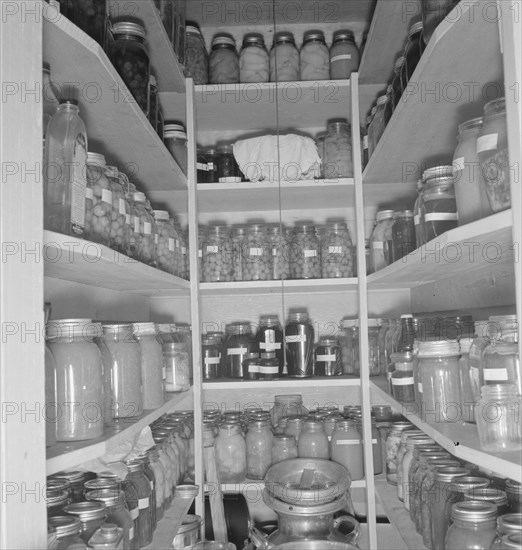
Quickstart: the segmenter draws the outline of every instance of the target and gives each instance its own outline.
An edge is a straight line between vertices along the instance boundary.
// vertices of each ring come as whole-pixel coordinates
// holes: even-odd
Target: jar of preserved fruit
[[[217,33],[212,40],[212,48],[209,59],[209,83],[214,84],[220,84],[237,83],[240,81],[239,66],[239,58],[236,51],[235,42],[231,35],[224,33]]]
[[[155,484],[154,487],[155,488],[154,492],[156,516],[156,524],[164,517],[164,508],[163,504],[164,500],[165,471],[160,461],[158,448],[155,446],[147,450],[146,454],[149,461],[150,468],[154,475]]]
[[[354,34],[351,30],[343,30],[334,31],[332,46],[330,52],[330,76],[333,80],[344,79],[349,79],[352,72],[357,71],[359,66],[359,52],[355,43]]]
[[[266,49],[262,33],[256,33],[252,32],[244,35],[242,48],[239,59],[240,83],[264,83],[269,82],[270,73],[269,60],[269,55]]]
[[[81,523],[80,519],[75,517],[62,515],[63,516],[55,516],[48,519],[48,524],[52,526],[55,530],[59,548],[67,549],[73,545],[79,545],[78,548],[87,548],[80,536],[81,530]]]
[[[437,444],[417,445],[413,451],[413,457],[408,471],[407,492],[404,496],[405,498],[405,507],[409,512],[410,518],[415,521],[414,509],[413,506],[418,486],[415,482],[416,475],[419,469],[427,469],[427,464],[429,459],[433,458],[437,459],[442,458],[450,458],[450,454],[446,452]],[[457,467],[459,464],[457,461]]]
[[[136,521],[139,545],[140,548],[148,545],[152,540],[152,521],[150,501],[151,497],[151,487],[150,482],[144,474],[144,465],[141,461],[135,460],[124,462],[128,469],[128,473],[124,483],[133,485],[138,501],[138,516]]]
[[[164,386],[163,359],[162,350],[157,338],[157,330],[154,323],[133,323],[134,335],[138,342],[141,353],[141,366],[143,390],[143,405],[144,409],[156,409],[163,405],[165,401]]]
[[[404,56],[405,60],[404,65],[405,77],[406,83],[409,82],[421,57],[425,47],[422,37],[423,24],[422,21],[417,21],[411,25],[409,32],[408,41],[405,47]]]
[[[393,213],[392,236],[392,256],[394,263],[414,251],[416,247],[416,239],[413,213],[410,209],[403,211]]]
[[[353,177],[353,169],[352,150],[350,126],[346,120],[331,122],[327,123],[327,132],[325,138],[325,156],[324,175],[325,179],[346,178]]]
[[[174,228],[170,222],[170,217],[168,211],[158,210],[154,210],[154,216],[156,223],[158,237],[158,241],[156,244],[156,253],[158,268],[172,275],[175,273],[175,241],[176,237]]]
[[[107,166],[105,174],[109,182],[112,195],[112,202],[110,232],[110,247],[122,254],[127,254],[130,238],[130,225],[126,215],[130,216],[130,208],[127,200],[125,196],[125,191],[123,186],[124,178],[124,174],[119,172],[115,166]]]
[[[339,420],[332,435],[331,443],[331,460],[344,466],[349,470],[351,480],[359,480],[364,478],[363,443],[359,432],[354,421],[348,420]]]
[[[260,480],[264,479],[266,473],[272,462],[272,449],[274,437],[270,428],[269,421],[253,421],[248,424],[248,429],[245,440],[246,448],[246,462],[247,464],[246,477],[250,479]]]
[[[486,502],[471,501],[467,502],[454,503],[452,510],[451,517],[453,523],[449,528],[446,536],[445,545],[446,550],[486,550],[490,549],[496,535],[496,520],[497,512],[495,504]]]
[[[56,435],[57,441],[78,441],[94,439],[103,435],[103,371],[101,354],[93,339],[100,336],[101,326],[88,319],[51,320],[46,327],[47,344],[56,362],[56,398],[57,406]]]
[[[243,362],[247,354],[257,351],[257,345],[251,331],[250,322],[246,321],[241,321],[230,324],[226,326],[227,338],[226,336],[227,373],[227,377],[240,379],[244,378]]]
[[[109,2],[106,0],[60,0],[60,12],[72,22],[100,45],[107,54],[110,52],[110,47],[112,39],[109,27]]]
[[[272,259],[271,263],[272,267],[272,280],[284,280],[290,278],[290,273],[289,248],[287,244],[286,237],[284,230],[279,225],[270,227],[268,232],[268,236],[271,247],[271,255]]]
[[[280,434],[274,436],[271,457],[271,461],[272,465],[285,460],[297,458],[298,456],[298,451],[294,437],[288,435]]]
[[[197,27],[190,25],[186,25],[185,52],[185,76],[193,79],[195,85],[203,85],[208,84],[208,58],[205,43],[200,31]]]
[[[354,276],[354,259],[353,246],[348,228],[345,223],[333,223],[328,226],[325,237],[321,242],[322,278],[346,278]]]
[[[378,271],[389,265],[388,258],[392,258],[392,250],[387,251],[388,246],[388,242],[385,238],[385,233],[387,229],[392,230],[394,210],[384,210],[377,213],[377,222],[374,228],[369,242],[370,250],[370,261],[371,271],[374,272]]]
[[[296,46],[293,34],[287,31],[280,31],[275,33],[273,46],[270,53],[270,82],[277,82],[300,81],[300,56]]]
[[[146,264],[153,265],[155,257],[155,240],[153,232],[153,218],[148,211],[146,205],[146,198],[144,193],[138,192],[134,192],[133,202],[131,206],[133,225],[133,230],[134,250],[133,257]]]
[[[196,154],[196,169],[197,183],[212,183],[208,178],[208,162],[206,154],[203,148],[197,145]]]
[[[368,339],[369,347],[368,351],[369,355],[369,372],[370,376],[376,376],[380,374],[379,359],[379,350],[378,339],[381,328],[381,318],[370,318],[368,321]]]
[[[386,474],[387,482],[391,485],[397,486],[397,458],[403,432],[412,430],[412,425],[408,422],[392,422],[386,442]]]
[[[221,483],[239,483],[245,480],[247,464],[246,463],[246,444],[239,424],[231,423],[224,423],[219,426],[219,433],[215,440],[215,447],[217,466]]]
[[[221,343],[214,338],[208,335],[202,338],[202,353],[203,375],[203,380],[210,380],[219,378],[223,376],[221,368]]]
[[[148,87],[150,75],[149,57],[145,45],[146,32],[143,26],[137,23],[129,21],[121,21],[114,24],[112,28],[112,32],[115,38],[112,50],[112,62],[118,72],[139,106],[147,117],[149,111],[148,98]]]
[[[426,46],[429,42],[433,33],[439,24],[453,8],[458,2],[458,0],[422,0],[421,4],[423,25],[422,38]]]
[[[164,344],[162,348],[163,352],[163,357],[166,374],[166,392],[179,392],[188,391],[190,387],[189,357],[185,343],[173,343],[171,344]]]
[[[110,183],[106,175],[106,161],[103,155],[89,152],[87,155],[87,181],[85,201],[85,218],[84,235],[86,239],[107,246],[111,245],[110,235],[111,231],[112,209],[112,192]]]
[[[401,446],[399,449],[397,457],[397,491],[398,499],[402,502],[404,502],[404,496],[407,490],[408,476],[409,466],[413,457],[413,450],[417,445],[432,444],[435,442],[431,438],[422,433],[419,434],[412,430],[412,431],[404,435],[404,441],[401,434]]]
[[[300,312],[290,314],[286,325],[285,332],[286,362],[289,376],[293,377],[302,378],[313,376],[313,367],[314,329],[306,313]]]
[[[295,246],[292,247],[294,251],[292,259],[292,278],[297,279],[306,279],[321,278],[321,253],[320,242],[314,225],[303,224],[296,228],[294,235]]]
[[[330,56],[328,48],[325,41],[324,33],[319,30],[312,30],[305,32],[300,53],[300,72],[301,80],[305,81],[316,80],[328,80],[330,77]]]
[[[358,320],[348,319],[344,319],[340,321],[341,329],[338,336],[338,338],[341,350],[341,358],[343,373],[353,375],[358,371],[358,358],[354,357],[358,354],[359,348],[358,343],[356,340]]]
[[[508,499],[510,512],[515,513],[522,513],[522,484],[518,482],[508,479],[505,483],[505,488]]]
[[[165,144],[178,165],[186,176],[187,173],[188,162],[187,153],[187,136],[183,125],[179,124],[173,124],[169,123],[164,125],[164,131],[163,135]]]
[[[322,422],[315,420],[305,420],[299,437],[298,446],[298,450],[299,458],[316,458],[328,460],[330,457],[328,440],[324,430],[324,427]]]
[[[247,281],[258,281],[262,280],[266,281],[271,279],[271,249],[267,235],[265,226],[261,224],[255,224],[248,227],[247,237],[243,244],[242,265],[242,280]]]
[[[226,144],[218,147],[217,150],[216,160],[215,164],[217,172],[217,181],[220,183],[237,183],[241,182],[241,172],[235,158],[232,145]]]
[[[337,376],[343,373],[341,358],[341,354],[338,341],[336,338],[326,337],[322,337],[317,345],[315,349],[315,365],[314,376]]]
[[[458,226],[458,217],[453,177],[447,177],[443,176],[430,179],[426,182],[421,201],[421,219],[423,223],[422,232],[426,243],[448,231]]]
[[[208,227],[207,234],[203,245],[202,282],[224,282],[232,280],[232,262],[233,258],[232,249],[232,244],[226,227],[217,225]]]
[[[274,427],[278,424],[280,417],[289,417],[287,427],[284,434],[295,435],[295,430],[301,431],[302,426],[298,423],[293,423],[293,419],[302,419],[308,415],[308,410],[304,407],[302,396],[297,394],[292,394],[288,395],[276,395],[274,398],[274,406],[270,411],[270,415],[272,426]]]

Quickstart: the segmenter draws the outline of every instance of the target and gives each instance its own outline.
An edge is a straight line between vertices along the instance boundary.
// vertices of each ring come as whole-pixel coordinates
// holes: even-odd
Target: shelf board
[[[410,421],[417,426],[453,455],[462,460],[471,462],[483,469],[507,478],[522,482],[522,452],[518,451],[502,453],[486,452],[481,450],[476,425],[466,424],[462,422],[448,423],[425,423],[414,411],[417,405],[413,404],[406,405],[396,401],[387,391],[388,382],[384,379],[378,378],[371,378],[370,383],[371,392],[373,396],[373,401],[389,404],[396,410],[400,412]]]
[[[356,387],[360,385],[360,378],[347,375],[346,376],[326,377],[315,377],[306,379],[290,378],[285,378],[275,381],[253,380],[219,379],[208,381],[202,382],[202,390],[237,390],[241,389],[246,390],[262,390],[271,389],[275,390],[285,388],[299,388],[304,389],[308,388],[349,387]]]
[[[142,0],[138,2],[130,2],[126,0],[110,0],[110,8],[111,18],[113,22],[123,19],[129,18],[140,20],[145,27],[148,52],[149,52],[151,68],[158,81],[158,87],[161,92],[172,92],[185,93],[185,78],[183,69],[178,60],[153,0]]]
[[[245,481],[238,483],[222,483],[221,486],[222,491],[226,493],[250,493],[250,497],[257,493],[261,498],[261,494],[265,487],[265,480],[250,480],[246,479]],[[366,488],[366,481],[364,480],[355,480],[351,482],[351,489],[356,488]],[[205,491],[208,492],[210,488],[207,482],[205,485]]]
[[[95,41],[64,17],[60,17],[52,21],[44,19],[43,31],[44,59],[51,64],[52,80],[59,90],[62,97],[70,97],[73,92],[79,102],[80,114],[86,125],[90,151],[100,152],[106,155],[109,164],[115,164],[128,175],[131,181],[141,184],[145,190],[187,189],[187,179],[141,110],[103,50]],[[152,0],[146,0],[143,5],[152,4]]]
[[[442,280],[449,277],[469,275],[471,271],[489,268],[513,270],[514,250],[512,231],[512,210],[507,210],[448,231],[402,259],[368,277],[368,288],[390,287],[395,288],[413,288],[422,284]]]
[[[169,394],[169,400],[161,407],[157,409],[144,411],[143,415],[138,419],[124,419],[119,422],[115,422],[112,426],[106,426],[103,436],[95,440],[70,443],[58,443],[54,446],[47,449],[47,475],[76,467],[80,464],[102,456],[122,443],[136,438],[144,428],[163,415],[181,406],[191,406],[193,397],[193,387],[187,392],[176,394]]]
[[[356,290],[358,285],[358,278],[341,278],[337,279],[282,280],[266,281],[223,282],[213,283],[200,283],[200,293],[205,296],[251,295],[272,294],[284,294],[317,293],[323,293],[342,292],[350,290]]]
[[[131,291],[144,296],[171,296],[188,295],[190,283],[184,280],[139,262],[99,244],[49,231],[44,231],[44,246],[45,276],[119,291]]]
[[[502,61],[497,22],[476,15],[487,5],[487,0],[479,0],[476,4],[459,3],[435,31],[410,81],[408,90],[400,101],[363,174],[363,183],[381,183],[416,182],[425,168],[441,163],[450,165],[457,142],[457,124],[483,114],[483,104],[502,93]],[[364,96],[368,93],[375,93],[375,86],[360,86],[361,103],[365,103]],[[473,43],[473,48],[463,48],[462,44],[467,41]],[[380,0],[386,4],[390,0]]]

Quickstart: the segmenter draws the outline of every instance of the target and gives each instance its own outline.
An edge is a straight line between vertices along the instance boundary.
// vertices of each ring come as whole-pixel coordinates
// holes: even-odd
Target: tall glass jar
[[[125,191],[123,186],[124,178],[124,174],[119,172],[115,166],[107,166],[106,175],[111,187],[112,197],[112,205],[110,231],[110,237],[111,247],[118,252],[122,254],[127,254],[130,238],[130,225],[126,215],[130,215],[130,207],[125,195]]]
[[[180,124],[169,123],[164,125],[163,137],[165,145],[178,165],[180,167],[184,174],[187,174],[188,165],[187,136],[184,126]]]
[[[458,218],[457,207],[455,197],[454,180],[452,176],[450,177],[438,177],[428,180],[425,186],[422,197],[421,214],[421,219],[423,223],[422,230],[425,242],[427,242],[458,226]]]
[[[240,83],[264,83],[269,82],[270,73],[269,60],[269,55],[266,49],[262,33],[251,32],[244,35],[242,48],[239,59]]]
[[[284,359],[284,354],[283,343],[284,339],[283,332],[279,319],[277,315],[265,315],[260,318],[259,328],[257,331],[255,339],[261,352],[275,352],[279,366],[279,374],[283,375]]]
[[[221,368],[221,343],[212,337],[207,335],[202,338],[202,353],[203,375],[203,380],[210,380],[219,378],[223,376]]]
[[[175,268],[175,242],[176,236],[174,228],[170,222],[169,224],[170,218],[168,211],[158,210],[154,210],[154,216],[156,223],[158,237],[158,241],[156,244],[156,255],[158,268],[170,274],[174,274]]]
[[[333,80],[346,79],[350,78],[351,73],[357,71],[359,64],[359,52],[355,43],[354,34],[351,30],[336,30],[333,35],[333,42],[330,51],[330,75]]]
[[[323,423],[315,420],[305,420],[299,437],[298,446],[299,458],[316,458],[329,460],[330,456],[328,440],[325,432]]]
[[[313,375],[313,366],[314,330],[307,313],[302,312],[298,313],[293,313],[289,315],[285,330],[285,340],[286,356],[288,375],[292,377],[303,378],[309,377]]]
[[[271,456],[271,461],[272,465],[289,459],[293,459],[298,457],[298,451],[294,437],[287,435],[281,434],[279,435],[274,435]]]
[[[445,550],[489,550],[496,536],[496,522],[497,510],[494,504],[486,502],[469,501],[454,504],[452,509],[451,518],[453,523],[449,528],[446,536],[445,545]]]
[[[415,403],[415,385],[413,373],[413,365],[414,357],[412,352],[402,352],[398,353],[392,354],[392,360],[394,364],[394,370],[391,374],[391,384],[393,397],[398,401],[402,403]]]
[[[386,127],[385,113],[386,109],[386,105],[389,100],[387,95],[382,95],[377,98],[376,105],[376,109],[371,122],[368,132],[368,148],[369,156],[371,157],[376,149]]]
[[[410,80],[421,57],[425,46],[422,37],[423,24],[422,21],[417,21],[411,25],[408,38],[408,41],[405,47],[404,57],[405,61],[404,65],[406,74],[406,81]]]
[[[272,449],[274,436],[273,435],[268,421],[254,421],[249,423],[245,441],[246,445],[246,459],[247,465],[246,478],[260,480],[264,479],[266,473],[272,462]]]
[[[147,458],[148,458],[150,467],[154,475],[155,485],[154,495],[155,501],[156,523],[162,519],[164,514],[164,505],[163,507],[164,500],[165,470],[161,463],[159,455],[159,451],[156,446],[155,446],[147,450]]]
[[[300,73],[302,81],[319,80],[328,80],[330,77],[330,57],[328,48],[325,41],[324,32],[317,30],[311,30],[304,33],[303,44],[300,53]]]
[[[368,351],[369,353],[368,364],[370,376],[377,376],[380,374],[379,361],[379,350],[378,339],[381,328],[381,318],[370,318],[368,321],[368,341],[369,347]]]
[[[459,372],[462,400],[462,421],[469,423],[475,423],[475,402],[470,377],[469,352],[474,340],[473,338],[461,338],[459,342],[461,355],[459,361]]]
[[[409,510],[411,520],[415,522],[416,513],[417,509],[416,500],[420,488],[418,483],[421,472],[427,472],[428,461],[432,459],[449,459],[450,453],[444,452],[438,444],[428,445],[420,445],[415,448],[413,454],[413,458],[410,464],[408,475],[408,490],[405,496],[406,509]],[[455,465],[459,465],[458,460]]]
[[[271,247],[272,263],[272,280],[284,280],[290,278],[290,272],[289,249],[286,238],[285,231],[278,225],[269,228],[268,236]]]
[[[408,478],[409,466],[413,457],[413,451],[416,446],[421,445],[434,443],[433,439],[423,434],[410,434],[412,433],[406,435],[403,449],[399,449],[397,460],[397,489],[398,499],[403,502],[408,490]]]
[[[293,34],[287,31],[280,31],[275,33],[273,46],[270,52],[270,82],[277,82],[300,81],[300,60],[299,51],[297,50]]]
[[[153,226],[154,220],[146,208],[146,198],[144,193],[139,192],[135,192],[133,197],[134,201],[132,208],[133,225],[134,229],[133,233],[135,244],[135,248],[134,257],[140,261],[149,265],[153,264],[155,257],[155,240],[153,232]]]
[[[247,354],[257,351],[257,345],[251,331],[250,323],[247,320],[230,324],[226,326],[227,335],[225,344],[226,346],[227,376],[231,378],[243,379],[245,375],[243,365],[244,360]]]
[[[392,258],[392,250],[387,250],[388,246],[388,242],[385,238],[385,233],[387,229],[392,229],[393,223],[393,210],[384,210],[378,212],[376,218],[377,222],[372,232],[369,243],[370,249],[370,264],[372,272],[376,272],[389,265],[388,258]]]
[[[151,503],[151,487],[150,482],[145,475],[144,470],[144,464],[140,461],[136,460],[125,463],[128,469],[128,473],[125,482],[133,485],[138,499],[138,515],[136,523],[138,533],[139,547],[141,548],[151,543],[153,531],[152,526]]]
[[[144,409],[156,409],[163,405],[165,401],[164,385],[163,358],[161,346],[157,339],[157,331],[154,323],[134,323],[133,327],[134,333],[139,345],[141,354],[141,367],[143,390],[143,405]]]
[[[56,396],[57,408],[56,435],[57,441],[77,441],[94,439],[103,435],[103,370],[101,354],[93,339],[99,337],[101,330],[100,325],[88,319],[51,320],[46,327],[47,343],[56,363]]]
[[[118,72],[139,106],[147,117],[149,108],[148,101],[148,87],[150,76],[149,58],[145,44],[146,34],[145,28],[141,25],[137,23],[129,21],[121,21],[114,24],[112,28],[112,32],[115,38],[112,50],[112,62]]]
[[[358,355],[359,351],[358,340],[358,332],[357,327],[358,321],[353,319],[343,319],[340,323],[340,331],[338,335],[338,339],[341,350],[341,358],[343,370],[343,374],[348,374],[353,375],[358,373]]]
[[[239,68],[239,58],[236,49],[233,37],[225,33],[217,33],[212,40],[212,48],[209,59],[209,83],[214,84],[220,84],[237,83],[240,81]]]
[[[390,430],[386,439],[386,477],[388,484],[396,486],[397,484],[397,456],[399,449],[402,433],[412,429],[412,425],[408,422],[399,421],[401,422],[393,422],[391,425]]]
[[[327,123],[327,131],[325,139],[324,179],[348,178],[353,177],[353,167],[352,150],[350,126],[346,119]]]
[[[294,428],[299,428],[298,432],[303,426],[294,426],[291,421],[292,420],[297,418],[306,417],[308,414],[308,410],[304,407],[302,396],[297,394],[291,394],[287,395],[276,395],[274,398],[274,406],[270,411],[271,422],[273,427],[277,426],[278,422],[281,417],[292,417],[288,422],[285,434],[292,435],[297,435],[294,433],[290,433],[288,432]]]
[[[306,279],[321,278],[321,251],[319,238],[316,233],[316,228],[312,225],[304,224],[297,227],[294,234],[295,246],[292,247],[294,252],[292,260],[292,278],[297,279]]]
[[[215,440],[216,459],[221,483],[239,483],[244,481],[246,474],[246,444],[239,424],[231,423],[224,423],[219,426],[219,433]]]
[[[247,281],[265,281],[271,279],[271,249],[266,231],[266,227],[261,224],[253,224],[248,227],[248,234],[243,246],[242,261],[242,280]]]
[[[189,356],[185,343],[180,343],[164,344],[162,348],[165,371],[165,386],[167,392],[182,392],[190,390],[190,377]]]
[[[232,280],[232,245],[226,226],[215,225],[208,228],[203,247],[202,278],[202,282],[224,282]]]
[[[346,223],[333,223],[328,225],[326,233],[321,243],[322,278],[348,278],[354,276],[354,251],[349,231]]]
[[[86,239],[106,246],[111,246],[112,196],[111,184],[106,176],[106,161],[103,155],[89,152],[87,155],[87,181],[85,201],[85,218],[84,235]]]
[[[204,40],[199,29],[191,25],[186,25],[185,52],[185,76],[193,79],[195,85],[204,85],[208,83],[208,58]]]
[[[412,210],[406,210],[404,211],[394,212],[393,216],[392,231],[392,254],[393,262],[397,262],[402,258],[414,251],[416,247],[416,239],[414,221],[414,216]]]
[[[330,442],[331,448],[331,460],[345,466],[348,470],[352,480],[359,480],[364,478],[363,444],[360,433],[357,429],[355,422],[348,420],[338,420]]]
[[[217,177],[216,181],[220,183],[237,183],[241,182],[241,172],[234,155],[233,145],[228,144],[218,146],[217,151],[215,164],[217,173]]]

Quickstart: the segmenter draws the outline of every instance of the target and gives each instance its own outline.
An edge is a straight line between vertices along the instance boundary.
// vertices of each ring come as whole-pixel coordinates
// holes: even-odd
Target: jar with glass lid
[[[188,161],[187,152],[187,137],[185,129],[182,124],[169,123],[164,125],[163,137],[165,145],[185,175],[187,174]]]
[[[290,377],[305,378],[313,375],[314,360],[313,353],[315,336],[314,335],[314,329],[310,321],[307,313],[303,312],[290,313],[285,329],[285,338],[286,358],[288,373]]]
[[[334,80],[345,79],[349,79],[352,72],[357,71],[359,64],[359,52],[355,42],[353,31],[345,29],[334,31],[332,46],[330,50],[330,77]]]
[[[343,373],[341,358],[341,354],[338,341],[336,338],[328,337],[322,337],[315,348],[315,363],[314,376],[337,376]]]
[[[455,197],[454,180],[452,175],[430,178],[426,183],[423,192],[421,201],[421,219],[423,224],[422,231],[425,243],[458,226],[458,215]]]
[[[143,395],[143,405],[144,409],[156,409],[163,405],[165,400],[164,389],[163,357],[161,346],[157,339],[157,330],[154,323],[134,323],[133,326],[134,335],[139,344],[141,355],[141,364]]]
[[[238,83],[240,80],[239,67],[239,58],[236,49],[234,37],[226,33],[218,33],[213,37],[211,52],[209,58],[209,84],[219,84]]]
[[[170,222],[170,217],[168,212],[163,210],[154,210],[154,216],[156,223],[158,238],[156,245],[156,255],[158,268],[170,274],[174,274],[175,270],[175,246],[176,234],[173,226]]]
[[[275,33],[273,46],[270,52],[270,82],[277,82],[300,81],[300,56],[296,46],[293,34],[287,31],[280,31]]]
[[[324,145],[325,154],[324,157],[324,179],[348,178],[353,177],[353,168],[352,149],[350,125],[345,119],[328,122]]]
[[[202,253],[202,282],[224,282],[232,280],[233,259],[232,248],[232,243],[226,226],[216,225],[209,227],[204,241]]]
[[[329,460],[330,456],[328,440],[325,432],[323,423],[316,420],[305,420],[299,437],[298,446],[298,453],[300,458],[316,458]]]
[[[81,523],[80,519],[72,516],[61,515],[48,518],[48,524],[55,529],[56,537],[58,541],[58,548],[67,550],[66,549],[74,545],[78,545],[77,548],[88,548],[80,537],[81,529]]]
[[[251,331],[250,322],[246,321],[240,321],[226,325],[226,331],[227,335],[225,344],[226,346],[227,377],[240,379],[244,378],[243,362],[247,354],[257,351],[257,345]]]
[[[186,25],[185,52],[185,76],[193,79],[195,85],[203,85],[208,84],[208,58],[204,40],[199,29],[192,25]]]
[[[246,465],[247,463],[246,477],[250,479],[260,480],[264,479],[266,473],[272,462],[272,449],[274,437],[270,428],[269,421],[251,421],[248,425],[248,429],[245,440],[246,450]]]
[[[497,535],[494,542],[491,547],[491,550],[503,550],[502,542],[502,538],[507,535],[514,534],[522,535],[522,513],[509,513],[497,517]]]
[[[314,225],[307,224],[303,224],[296,227],[294,234],[294,252],[292,259],[292,278],[297,279],[308,279],[321,278],[321,251],[320,242]]]
[[[412,210],[403,210],[405,211],[394,212],[393,216],[392,231],[392,257],[394,263],[412,252],[416,249],[416,239],[414,221],[414,216]]]
[[[325,41],[324,33],[319,30],[310,30],[304,33],[303,42],[300,53],[300,76],[302,81],[319,80],[328,80],[330,77],[330,56],[328,48]]]
[[[496,536],[496,522],[497,510],[494,504],[486,502],[468,501],[468,502],[454,503],[451,514],[452,524],[448,530],[445,541],[445,550],[489,550]]]
[[[270,73],[269,60],[269,55],[265,46],[263,35],[260,33],[252,32],[244,35],[242,47],[239,58],[239,74],[241,83],[264,83],[269,82]]]
[[[85,197],[85,216],[84,235],[86,239],[106,246],[111,246],[112,197],[112,191],[110,183],[106,175],[106,164],[105,157],[101,154],[89,152],[87,155],[86,167],[87,165],[87,181]]]
[[[266,226],[262,224],[253,224],[248,227],[247,237],[243,244],[242,265],[242,280],[247,281],[265,281],[271,279],[271,249],[266,231]]]
[[[349,231],[346,223],[342,222],[334,223],[328,225],[325,235],[321,242],[322,278],[348,278],[354,276],[354,256],[353,247]]]
[[[376,272],[389,265],[387,259],[392,257],[392,251],[387,250],[389,242],[385,238],[386,229],[392,229],[393,221],[393,210],[384,210],[378,212],[376,218],[377,222],[372,232],[369,243],[370,249],[370,264],[372,272]]]
[[[241,182],[241,173],[235,158],[232,145],[228,144],[218,146],[217,151],[215,164],[217,173],[217,181],[220,183],[237,183]]]
[[[236,423],[224,423],[219,426],[219,433],[215,440],[215,448],[217,465],[221,483],[238,483],[243,482],[246,476],[246,445],[240,425]]]

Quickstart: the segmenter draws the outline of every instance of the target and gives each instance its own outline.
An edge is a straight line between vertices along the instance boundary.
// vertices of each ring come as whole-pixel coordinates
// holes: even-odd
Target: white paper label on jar
[[[363,149],[368,149],[368,135],[364,135],[363,138],[362,142],[363,146]]]
[[[248,352],[246,348],[230,348],[228,349],[227,350],[227,355],[242,355]]]
[[[377,444],[378,443],[377,439],[373,439],[371,440],[372,444]]]
[[[209,171],[213,171],[214,169],[214,163],[212,162],[208,162],[207,165],[207,170]]]
[[[186,254],[187,252],[187,251],[186,247],[182,247],[181,252],[182,250],[182,254]]]
[[[372,244],[372,248],[375,250],[384,250],[384,242],[382,241],[374,241]]]
[[[277,366],[259,366],[259,373],[262,374],[278,374],[279,372],[279,367]]]
[[[260,371],[260,366],[258,365],[253,364],[249,364],[248,368],[248,372],[251,373],[259,373]]]
[[[138,518],[139,514],[139,510],[137,507],[131,510],[130,511],[131,518],[134,520]]]
[[[347,60],[351,60],[352,58],[351,54],[342,54],[334,56],[330,59],[331,64],[332,63],[336,61]]]
[[[134,219],[134,232],[138,234],[140,233],[140,222],[139,217],[135,216]]]
[[[142,510],[145,509],[149,508],[149,498],[140,498],[142,499],[138,499],[138,509]]]
[[[203,257],[203,252],[202,250],[198,250],[198,257],[201,258]]]
[[[205,365],[212,365],[219,364],[220,362],[220,358],[218,357],[206,357],[204,360]]]
[[[211,246],[207,246],[206,249],[208,253],[218,253],[219,249],[218,246],[213,245]]]
[[[477,148],[476,150],[478,154],[484,151],[493,150],[497,148],[498,142],[498,134],[488,134],[483,136],[478,137],[477,142]]]
[[[459,172],[463,170],[464,170],[465,164],[465,159],[464,157],[460,157],[458,158],[453,160],[453,172]]]
[[[403,378],[395,378],[391,378],[392,385],[402,386],[405,385],[414,385],[414,379],[413,377]]]
[[[129,539],[131,542],[134,538],[134,527],[130,527],[129,530]],[[133,519],[135,519],[134,517]],[[131,515],[132,517],[132,514]]]
[[[334,444],[339,445],[352,445],[361,444],[361,440],[338,440],[334,442]]]
[[[173,238],[168,238],[168,249],[170,252],[174,252],[175,248],[175,243]]]
[[[112,193],[110,190],[106,189],[102,189],[102,201],[112,205]]]
[[[209,170],[208,165],[208,163],[199,163],[199,161],[196,165],[198,171],[199,170],[208,171]]]
[[[272,250],[272,254],[273,256],[277,256],[277,248],[273,248]]]
[[[220,178],[219,179],[219,183],[239,183],[241,182],[241,178],[239,177],[222,177]]]
[[[249,251],[249,256],[262,256],[263,254],[263,249],[261,248],[250,248]]]
[[[164,380],[168,378],[167,371],[166,367],[164,365],[162,368],[162,377]]]
[[[154,236],[155,244],[158,245],[159,243],[159,235],[156,233]]]
[[[341,246],[329,246],[329,253],[332,254],[342,254],[343,252],[343,247]]]
[[[387,371],[387,379],[388,381],[391,380],[392,376],[392,372],[391,371]]]
[[[120,198],[118,201],[119,214],[122,215],[126,215],[126,205],[125,200]]]
[[[418,382],[417,387],[418,387],[418,391],[419,393],[423,393],[423,387],[421,382]]]
[[[420,225],[420,216],[418,215],[414,215],[414,225],[416,225],[416,226]]]
[[[316,257],[317,255],[317,250],[304,250],[304,256],[305,258],[312,257]]]
[[[457,221],[458,219],[458,213],[444,213],[439,212],[435,213],[426,213],[425,216],[425,220],[426,222],[437,221]]]
[[[144,222],[143,227],[144,225],[144,234],[147,235],[151,235],[152,230],[152,226],[150,222]]]
[[[260,349],[268,351],[280,350],[281,348],[281,343],[271,342],[262,342],[260,344],[259,343]]]
[[[320,362],[335,362],[336,360],[336,355],[334,354],[330,354],[328,355],[318,355],[316,356],[316,360]]]
[[[126,214],[126,224],[130,226],[131,224],[131,216],[130,214]]]
[[[305,342],[306,340],[306,334],[303,334],[299,335],[287,335],[285,338],[286,343],[292,343]]]
[[[497,369],[484,369],[484,381],[505,381],[509,380],[508,373],[507,369],[503,368]]]
[[[175,244],[178,249],[180,246],[180,241],[177,239],[176,238]]]
[[[86,199],[88,200],[92,200],[94,199],[94,195],[93,190],[92,188],[86,188]]]

